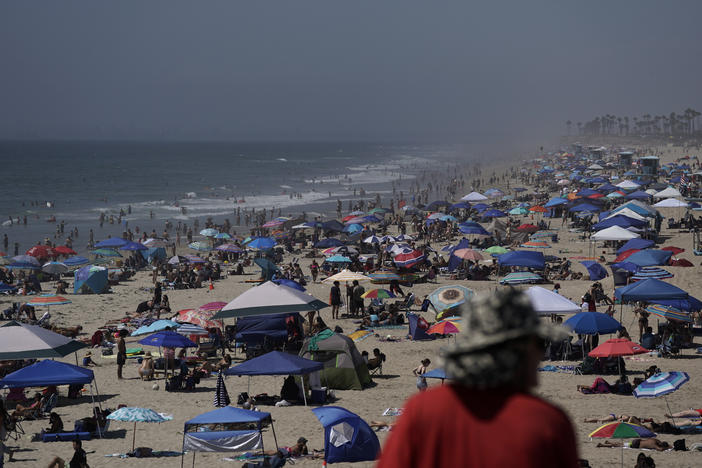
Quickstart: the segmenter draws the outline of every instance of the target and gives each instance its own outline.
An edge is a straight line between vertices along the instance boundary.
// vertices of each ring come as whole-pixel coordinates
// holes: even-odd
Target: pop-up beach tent
[[[409,327],[409,335],[411,340],[432,340],[436,338],[434,335],[427,334],[426,330],[429,328],[428,323],[423,318],[416,314],[407,312],[407,316]]]
[[[343,408],[335,406],[319,407],[312,410],[324,428],[325,442],[324,449],[324,459],[326,463],[349,463],[375,460],[380,451],[380,444],[376,434],[365,421],[355,414]]]
[[[92,265],[88,265],[79,269],[74,272],[74,294],[100,294],[105,293],[109,289],[108,272],[107,268]]]
[[[270,425],[277,450],[278,447],[270,412],[251,411],[228,406],[202,414],[185,422],[182,451],[193,451],[193,466],[195,462],[195,452],[232,452],[259,451],[264,452],[263,433],[264,428]],[[215,430],[225,424],[228,430]],[[181,468],[185,457],[181,456]]]
[[[258,286],[253,287],[240,295],[223,307],[221,311],[216,314],[212,319],[221,319],[231,317],[241,317],[255,315],[267,315],[294,312],[305,312],[325,308],[329,305],[306,293],[268,281]]]
[[[0,388],[12,388],[39,387],[77,384],[90,386],[90,393],[93,406],[95,405],[95,395],[99,395],[93,371],[85,368],[53,360],[43,360],[18,370],[5,376],[0,382]],[[98,426],[98,434],[102,436],[100,428]],[[93,393],[93,384],[95,387],[95,393]]]
[[[330,330],[325,330],[307,339],[303,343],[299,356],[324,363],[324,368],[319,375],[328,388],[362,390],[364,386],[371,383],[370,375],[366,364],[351,338],[346,336],[334,333]]]
[[[621,254],[627,250],[635,249],[636,250],[640,250],[648,248],[654,245],[654,241],[647,239],[643,239],[636,237],[638,238],[633,238],[625,243],[624,245],[617,250],[617,254]]]
[[[323,363],[315,361],[279,351],[273,351],[249,360],[228,369],[223,373],[227,375],[248,376],[273,375],[306,375],[314,372],[321,371],[324,367]],[[304,379],[301,379],[303,387],[302,390],[304,403],[307,405],[306,394],[304,387]]]
[[[543,270],[545,266],[545,259],[543,253],[535,251],[513,251],[497,256],[499,266],[518,266],[536,269]]]
[[[683,290],[667,282],[656,279],[646,279],[630,284],[630,285],[615,289],[615,297],[623,302],[643,301],[659,303],[660,300],[672,300],[689,299],[689,294]]]

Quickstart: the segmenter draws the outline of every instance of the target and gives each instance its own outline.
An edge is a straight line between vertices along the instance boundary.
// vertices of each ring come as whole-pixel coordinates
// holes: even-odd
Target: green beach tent
[[[366,364],[351,338],[346,336],[334,333],[330,330],[324,330],[316,335],[306,339],[300,352],[301,357],[324,363],[324,368],[320,373],[322,385],[335,389],[343,389],[362,390],[364,386],[372,383]]]

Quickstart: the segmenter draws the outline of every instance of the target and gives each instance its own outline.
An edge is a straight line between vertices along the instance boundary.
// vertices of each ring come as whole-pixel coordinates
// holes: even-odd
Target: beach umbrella
[[[524,223],[526,224],[522,224],[515,229],[516,231],[521,232],[533,233],[539,230],[539,227],[532,224],[530,224]]]
[[[187,263],[188,261],[186,257],[177,255],[170,258],[167,263],[172,265],[184,263]]]
[[[187,338],[173,331],[160,331],[138,341],[138,343],[149,346],[177,348],[198,347],[198,345]],[[176,322],[174,328],[178,326]]]
[[[396,272],[389,270],[380,270],[375,272],[368,275],[370,279],[371,279],[373,283],[389,283],[395,280],[399,281],[402,278]]]
[[[664,396],[677,390],[685,383],[689,381],[689,375],[685,372],[671,371],[673,372],[660,372],[650,377],[635,388],[633,393],[636,398],[654,398],[660,396]]]
[[[459,225],[459,231],[464,234],[470,235],[491,236],[491,234],[480,225],[473,225],[469,226],[463,225]]]
[[[27,304],[33,307],[42,306],[50,307],[51,306],[70,304],[72,302],[64,297],[53,294],[46,294],[33,297]]]
[[[149,238],[142,242],[142,245],[146,246],[148,248],[163,248],[167,247],[167,243],[164,240],[155,238]]]
[[[364,293],[361,297],[365,299],[365,298],[374,299],[384,299],[393,298],[397,297],[390,291],[385,289],[373,289]]]
[[[221,301],[214,301],[205,304],[197,308],[199,309],[196,310],[207,312],[217,312],[221,310],[225,305],[226,307],[227,302]]]
[[[448,222],[455,222],[458,220],[454,216],[445,214],[439,218],[441,221]]]
[[[637,281],[647,279],[665,279],[674,277],[674,275],[667,271],[662,268],[653,266],[655,267],[641,267],[631,278],[632,281]]]
[[[26,324],[14,321],[10,321],[0,327],[0,360],[36,359],[43,358],[52,358],[63,357],[89,346],[83,342],[77,341],[39,326]]]
[[[99,248],[92,251],[91,252],[92,254],[96,256],[107,257],[122,257],[122,255],[118,252],[112,248]]]
[[[606,314],[598,312],[579,312],[564,322],[564,326],[571,328],[575,333],[592,335],[597,334],[607,334],[616,332],[622,327],[618,321]]]
[[[448,320],[443,320],[436,323],[426,330],[426,334],[438,334],[443,335],[456,334],[460,332],[459,328],[455,322]]]
[[[147,247],[139,242],[135,242],[129,241],[119,248],[119,250],[129,251],[133,251],[148,250],[149,247]]]
[[[522,207],[515,207],[508,211],[508,214],[513,215],[524,215],[528,214],[528,210],[526,208]]]
[[[233,237],[229,234],[225,232],[219,232],[213,237],[216,239],[221,239],[228,240],[232,238]]]
[[[343,246],[344,242],[338,239],[334,238],[327,238],[321,240],[314,244],[315,249],[316,248],[325,248]]]
[[[547,213],[549,210],[546,208],[542,206],[537,206],[539,205],[529,208],[530,213],[531,212],[543,213]]]
[[[448,245],[441,247],[439,251],[445,253],[451,253],[456,247],[456,245],[448,244]]]
[[[161,320],[157,320],[149,325],[141,326],[131,333],[131,336],[137,336],[152,333],[171,328],[175,329],[180,325],[174,321],[168,320],[163,319]]]
[[[278,279],[273,279],[272,281],[277,284],[292,288],[303,292],[307,290],[302,286],[302,285],[295,281],[286,279],[285,278],[282,278]]]
[[[510,251],[511,250],[507,248],[502,246],[492,246],[484,250],[486,252],[492,255],[500,255],[506,253]]]
[[[438,288],[431,293],[428,298],[436,311],[439,313],[447,309],[458,306],[469,300],[474,296],[474,292],[470,289],[464,286],[458,285],[447,285]]]
[[[42,271],[49,274],[55,275],[59,275],[64,273],[68,271],[68,266],[61,262],[48,262],[42,266]]]
[[[33,269],[33,267],[40,268],[41,264],[37,258],[29,255],[18,255],[11,258],[13,264],[25,264],[30,265]]]
[[[590,281],[597,281],[604,278],[608,276],[606,269],[600,264],[597,261],[587,260],[579,262],[587,269]]]
[[[220,370],[218,374],[216,386],[214,399],[213,403],[215,407],[223,407],[228,406],[231,402],[230,398],[227,391],[225,384],[222,370]]]
[[[338,254],[327,258],[325,260],[326,263],[351,263],[351,259],[349,257]]]
[[[196,336],[208,336],[210,332],[201,326],[189,323],[183,323],[185,324],[180,324],[176,330],[176,332],[182,335],[191,336],[195,335]]]
[[[464,202],[460,202],[453,204],[449,207],[449,211],[453,211],[463,209],[470,210],[471,206],[468,202],[462,201]]]
[[[363,240],[363,242],[369,244],[380,243],[380,238],[374,235],[372,235]]]
[[[107,419],[118,421],[130,422],[134,423],[132,452],[134,449],[135,445],[136,425],[137,422],[150,423],[159,423],[172,420],[172,416],[157,413],[151,409],[135,407],[123,407],[114,411],[107,416]]]
[[[458,249],[452,251],[453,255],[464,260],[469,260],[477,262],[477,261],[484,260],[482,256],[478,251],[468,248]]]
[[[211,228],[206,228],[202,230],[201,230],[199,234],[206,237],[213,237],[220,233],[217,229]]]
[[[426,256],[422,252],[418,250],[413,250],[413,251],[396,255],[393,260],[396,266],[404,268],[410,268],[423,262],[426,260]]]
[[[193,324],[206,329],[213,328],[222,328],[222,322],[211,319],[217,311],[209,311],[197,309],[186,309],[178,311],[178,316],[175,320],[182,322]]]
[[[482,216],[486,218],[496,218],[503,217],[507,216],[507,214],[500,210],[496,209],[489,209],[482,213]]]
[[[86,258],[81,256],[74,256],[66,259],[63,263],[68,266],[71,267],[79,266],[87,264],[91,262]]]
[[[335,281],[344,282],[348,282],[356,280],[359,281],[370,281],[373,277],[366,276],[360,273],[354,272],[345,269],[323,280],[322,283],[331,284]]]
[[[360,224],[349,224],[344,228],[342,232],[349,234],[352,234],[357,233],[363,231],[364,227],[363,225],[359,223]]]
[[[53,248],[53,252],[56,254],[61,255],[75,255],[78,253],[71,248],[65,245],[63,246],[58,246]]]
[[[519,284],[535,283],[542,282],[543,278],[539,275],[534,273],[528,272],[514,272],[506,275],[504,278],[500,279],[500,284],[514,285]]]
[[[528,288],[525,292],[529,298],[533,308],[540,315],[563,314],[573,314],[581,312],[581,307],[563,296],[555,292],[539,286],[533,286]]]
[[[614,422],[603,425],[588,435],[589,437],[606,438],[648,438],[653,437],[656,435],[649,430],[641,426],[634,424],[622,422]]]
[[[196,241],[188,244],[188,248],[199,251],[211,251],[212,249],[211,245],[209,243],[200,241]]]
[[[395,241],[402,241],[400,242],[411,241],[415,239],[411,236],[406,234],[399,234],[401,235],[395,237],[394,240]],[[383,236],[385,237],[392,238],[392,236]]]
[[[650,304],[645,310],[650,313],[657,316],[671,320],[688,323],[692,323],[692,319],[690,314],[682,311],[677,308],[660,304]]]
[[[608,340],[604,343],[601,344],[588,353],[589,356],[601,358],[616,357],[648,353],[650,351],[637,344],[625,338],[617,338]]]
[[[268,250],[272,248],[277,244],[275,240],[269,237],[256,237],[248,242],[246,245],[249,248],[260,250]]]
[[[225,243],[227,244],[222,244],[216,247],[215,250],[233,253],[239,253],[243,251],[243,249],[237,245],[235,244],[229,243]]]
[[[522,244],[521,243],[521,247],[528,248],[548,248],[552,247],[548,243],[541,241],[528,241]]]

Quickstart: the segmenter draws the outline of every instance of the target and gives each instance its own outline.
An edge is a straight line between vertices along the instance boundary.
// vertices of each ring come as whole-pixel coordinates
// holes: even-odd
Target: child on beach
[[[427,383],[426,378],[422,376],[428,371],[428,367],[431,363],[430,359],[426,358],[421,361],[420,365],[412,371],[417,380],[416,386],[419,391],[423,391],[427,389]]]

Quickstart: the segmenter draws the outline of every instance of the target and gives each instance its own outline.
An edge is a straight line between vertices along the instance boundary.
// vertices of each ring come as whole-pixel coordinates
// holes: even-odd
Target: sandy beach
[[[182,444],[184,421],[212,409],[216,377],[204,378],[194,392],[165,392],[163,379],[147,382],[138,378],[136,361],[130,360],[124,368],[125,380],[116,380],[116,359],[101,357],[97,351],[92,356],[99,366],[93,369],[104,407],[115,408],[120,404],[149,408],[172,415],[174,420],[160,424],[136,424],[136,445],[164,451],[180,451]],[[373,376],[373,386],[362,391],[335,391],[337,399],[333,404],[349,409],[365,419],[392,422],[393,418],[381,416],[385,409],[402,405],[416,390],[413,370],[424,357],[432,360],[431,368],[436,368],[440,351],[450,340],[412,341],[406,338],[407,328],[385,330],[357,343],[358,350],[371,352],[377,346],[387,356],[382,375]],[[576,385],[590,385],[596,376],[541,371],[537,393],[565,409],[571,417],[576,431],[580,457],[588,460],[593,467],[620,466],[621,449],[596,448],[597,441],[587,437],[599,424],[582,422],[585,418],[600,417],[613,413],[655,418],[659,422],[668,411],[665,398],[637,399],[632,396],[607,395],[584,395],[576,390]],[[83,339],[109,321],[134,311],[139,303],[150,298],[152,284],[151,271],[140,271],[131,279],[113,287],[111,293],[99,295],[66,295],[73,303],[50,309],[54,322],[64,326],[83,325]],[[112,421],[107,437],[83,442],[91,467],[133,467],[138,466],[171,467],[180,465],[180,457],[150,458],[146,460],[105,456],[126,453],[131,449],[133,424]],[[625,359],[631,379],[654,364],[664,371],[684,371],[690,375],[690,382],[666,398],[673,411],[700,407],[698,379],[702,373],[702,362],[693,350],[685,350],[679,358],[671,359],[645,354]],[[323,428],[308,407],[300,406],[282,407],[260,406],[272,414],[278,445],[291,446],[301,436],[307,437],[309,449],[323,449]],[[246,276],[230,276],[214,283],[214,289],[207,288],[163,291],[168,294],[173,311],[196,307],[212,301],[230,301],[252,286],[243,280],[259,277],[260,269],[254,265],[245,269]],[[9,440],[6,445],[15,450],[15,461],[6,465],[12,467],[45,467],[55,455],[70,459],[72,448],[69,442],[44,443],[32,440],[32,435],[48,425],[47,419],[22,422],[26,434],[17,441]],[[693,253],[692,234],[668,229],[664,221],[661,234],[666,237],[664,245],[684,248],[685,252],[677,256],[693,262],[694,268],[667,267],[675,276],[667,281],[693,294],[699,294],[700,263]],[[557,229],[559,241],[543,251],[546,256],[575,257],[588,255],[588,242],[561,226],[561,219],[553,219],[550,229]],[[69,428],[76,419],[89,416],[91,405],[88,394],[77,400],[68,400],[63,386],[57,412]],[[461,284],[479,293],[502,287],[495,281],[456,281],[440,275],[435,283],[416,284],[410,291],[420,298],[444,284]],[[699,452],[646,452],[655,459],[657,466],[686,467],[699,465]],[[585,279],[561,281],[561,294],[578,303],[592,282]],[[251,393],[278,394],[283,377],[256,377],[251,380]],[[241,466],[242,462],[222,460],[229,454],[197,453],[195,466]],[[653,148],[663,164],[696,153],[686,148],[667,146]],[[225,382],[233,401],[239,393],[247,391],[247,378],[228,377]],[[351,319],[332,320],[328,307],[322,311],[322,316],[331,329],[338,325],[348,334],[356,327]],[[636,340],[636,319],[630,305],[622,308],[622,322]],[[329,298],[329,285],[309,281],[307,288],[309,293],[322,300]],[[660,439],[670,442],[684,437],[688,446],[702,440],[701,435],[660,435]],[[624,449],[624,466],[633,466],[640,450]],[[511,166],[502,164],[493,168],[483,168],[483,179],[493,171],[500,176]],[[321,466],[322,459],[300,459],[295,462],[300,466]],[[597,253],[609,262],[615,259],[612,250],[599,247]],[[611,296],[613,285],[611,276],[601,281],[607,294]],[[310,258],[299,258],[304,273],[309,276]],[[273,448],[273,435],[267,431],[264,436],[265,448]],[[507,179],[480,188],[494,187],[506,190]],[[557,361],[544,364],[571,366],[579,362]],[[20,298],[2,297],[0,308]],[[585,272],[584,268],[573,259],[573,270]],[[186,467],[192,464],[193,454],[186,454]],[[69,355],[62,361],[75,364],[75,356]],[[380,341],[388,335],[397,338],[395,342]],[[233,354],[235,364],[243,359],[243,354]],[[378,432],[381,445],[389,433]],[[434,313],[423,313],[427,320],[434,321]],[[362,462],[352,466],[373,466],[373,462]],[[521,186],[519,181],[509,180],[510,187]],[[662,209],[663,217],[676,216]],[[656,329],[656,316],[648,319]],[[127,348],[138,339],[129,337]],[[616,376],[605,376],[612,383]],[[531,220],[529,216],[523,216],[524,223]],[[434,244],[437,250],[444,244]],[[437,380],[429,385],[441,385]]]

